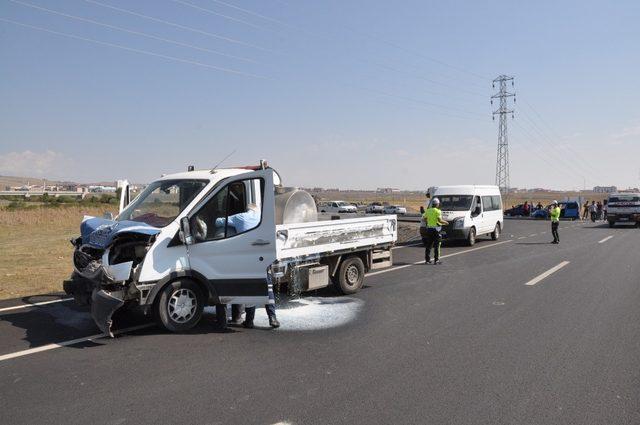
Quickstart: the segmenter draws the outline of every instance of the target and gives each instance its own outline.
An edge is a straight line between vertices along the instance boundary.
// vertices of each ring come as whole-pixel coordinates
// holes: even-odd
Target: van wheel
[[[359,257],[354,256],[348,258],[342,262],[339,268],[338,273],[334,282],[336,287],[342,294],[347,295],[353,294],[359,291],[363,286],[365,270],[363,262]]]
[[[491,234],[491,237],[494,241],[499,239],[501,230],[500,223],[497,223],[494,230]]]
[[[469,234],[467,240],[467,244],[468,246],[472,246],[475,245],[476,239],[476,232],[475,227],[472,227],[469,232]]]
[[[613,221],[612,221],[607,222],[609,223],[609,227],[612,228],[615,226],[615,222]]]
[[[158,301],[156,304],[154,315],[162,326],[169,331],[177,333],[186,331],[194,327],[201,319],[204,306],[205,298],[200,287],[195,282],[188,280],[177,280],[165,286],[162,291]]]

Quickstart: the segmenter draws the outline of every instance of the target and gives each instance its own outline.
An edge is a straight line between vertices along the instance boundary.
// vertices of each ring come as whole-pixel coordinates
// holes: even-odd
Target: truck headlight
[[[456,219],[458,220],[454,220],[453,224],[455,229],[463,228],[464,226],[464,220],[462,219]]]

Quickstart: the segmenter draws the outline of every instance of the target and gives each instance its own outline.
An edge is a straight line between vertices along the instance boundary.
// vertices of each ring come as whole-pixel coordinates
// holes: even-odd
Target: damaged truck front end
[[[90,305],[93,319],[102,332],[113,336],[111,331],[112,317],[115,311],[127,303],[138,304],[141,299],[141,292],[137,285],[140,271],[146,255],[153,244],[160,229],[143,223],[131,221],[117,221],[86,216],[81,225],[81,236],[71,241],[75,248],[73,256],[74,270],[70,278],[64,282],[64,289],[66,293],[73,296],[79,305]]]

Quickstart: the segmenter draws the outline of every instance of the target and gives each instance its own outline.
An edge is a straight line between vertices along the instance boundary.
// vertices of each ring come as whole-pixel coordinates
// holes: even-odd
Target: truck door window
[[[479,196],[475,196],[472,205],[472,216],[477,216],[481,214],[482,210],[480,198]]]
[[[262,213],[262,195],[264,188],[264,183],[259,179],[248,179],[230,183],[215,194],[196,214],[192,219],[191,225],[196,241],[201,242],[228,238],[252,230],[260,225]]]

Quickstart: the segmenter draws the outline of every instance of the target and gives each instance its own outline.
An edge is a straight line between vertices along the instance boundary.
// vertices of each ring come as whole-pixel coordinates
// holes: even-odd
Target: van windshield
[[[440,200],[440,209],[448,211],[466,211],[470,209],[473,198],[473,195],[439,195],[435,196]]]
[[[149,184],[133,202],[127,206],[117,218],[118,221],[128,220],[142,222],[155,227],[163,227],[171,223],[207,184],[207,180],[161,180]]]

